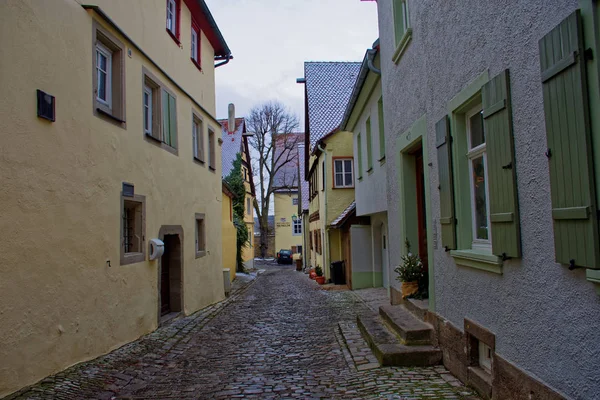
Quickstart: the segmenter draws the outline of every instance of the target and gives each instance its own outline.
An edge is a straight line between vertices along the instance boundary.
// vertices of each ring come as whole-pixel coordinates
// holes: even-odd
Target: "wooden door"
[[[170,263],[171,244],[169,239],[171,235],[165,235],[164,241],[165,247],[164,253],[161,258],[161,282],[160,286],[161,312],[161,316],[165,315],[171,312],[170,297],[171,297],[170,288]]]
[[[415,155],[416,185],[417,201],[418,233],[418,237],[419,241],[418,246],[418,253],[426,271],[428,268],[427,239],[427,225],[426,216],[425,193],[425,188],[424,173],[422,149],[419,149]]]
[[[346,283],[351,290],[352,288],[352,266],[351,259],[352,261],[351,252],[351,235],[350,230],[342,230],[342,240],[344,265],[345,271]]]

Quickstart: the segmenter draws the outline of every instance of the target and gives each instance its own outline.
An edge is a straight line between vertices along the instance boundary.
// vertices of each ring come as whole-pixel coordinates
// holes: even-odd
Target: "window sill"
[[[182,46],[181,45],[179,38],[174,34],[167,28],[165,28],[167,33],[169,34],[169,35],[175,42],[178,46]]]
[[[126,121],[119,118],[99,107],[97,107],[96,110],[100,115],[107,117],[117,122],[122,124],[126,123]]]
[[[362,181],[363,179],[363,178],[361,175],[358,179],[358,181]]]
[[[385,164],[386,160],[385,154],[384,156],[378,159],[378,161],[380,162],[380,166],[381,165]]]
[[[198,259],[196,258],[201,258],[206,256],[206,251],[199,251],[197,250],[195,254],[195,258]]]
[[[474,268],[502,275],[502,268],[503,262],[499,257],[487,252],[479,250],[453,250],[449,253],[454,259],[455,263],[459,266]]]
[[[121,266],[126,265],[133,264],[145,261],[145,254],[143,253],[126,253],[121,257],[120,264]]]
[[[594,270],[588,269],[586,272],[586,277],[587,281],[594,283],[596,290],[597,294],[600,295],[600,270]]]
[[[203,72],[201,65],[194,59],[190,57],[191,62],[197,67],[200,72]]]
[[[217,171],[216,170],[216,168],[212,166],[209,166],[209,170],[213,172]]]
[[[337,186],[332,188],[333,190],[348,189],[354,189],[354,186],[350,186],[338,187]]]
[[[367,171],[368,175],[372,175],[374,171],[373,167],[369,168]]]
[[[399,42],[395,51],[392,58],[394,63],[394,64],[398,64],[410,41],[411,41],[412,35],[412,28],[409,28],[404,34],[400,41]]]
[[[162,141],[162,140],[154,136],[145,133],[144,136],[148,141],[150,143],[165,150],[170,153],[171,153],[176,156],[178,156],[178,149],[170,146]]]
[[[205,161],[200,159],[199,158],[194,156],[193,158],[196,163],[200,163],[199,164],[204,166],[205,165]]]

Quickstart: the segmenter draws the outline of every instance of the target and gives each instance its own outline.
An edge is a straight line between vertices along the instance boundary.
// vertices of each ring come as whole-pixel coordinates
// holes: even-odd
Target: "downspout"
[[[221,62],[214,65],[214,68],[217,68],[226,64],[232,59],[233,59],[233,57],[230,52],[227,55],[218,59],[223,59],[224,57],[224,61]]]
[[[324,189],[324,201],[325,205],[324,210],[324,219],[326,225],[327,223],[327,208],[328,204],[327,199],[327,193],[328,187],[326,182],[328,174],[323,171],[322,174],[324,177],[324,183],[323,181]],[[324,264],[326,263],[329,258],[329,243],[328,230],[329,226],[325,225],[324,233],[325,239],[325,251]],[[327,166],[327,154],[324,148],[321,147],[320,143],[317,142],[317,148],[321,151],[324,156],[324,161],[325,169]],[[323,265],[324,271],[327,266]]]
[[[374,58],[378,50],[376,48],[372,48],[372,49],[367,50],[367,65],[369,69],[369,70],[378,75],[381,75],[381,70],[376,68],[374,65]]]

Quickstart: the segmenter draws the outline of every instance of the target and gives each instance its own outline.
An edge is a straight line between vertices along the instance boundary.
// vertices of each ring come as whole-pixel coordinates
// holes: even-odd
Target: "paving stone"
[[[192,315],[175,320],[140,339],[97,359],[77,365],[13,395],[8,399],[193,399],[204,398],[317,399],[321,398],[348,399],[382,398],[403,400],[427,398],[446,399],[478,399],[475,395],[441,366],[422,368],[380,367],[357,327],[356,316],[369,310],[369,305],[352,291],[323,291],[304,274],[297,274],[293,268],[263,265],[265,271],[256,281],[245,276],[233,282],[232,295],[222,302],[204,309]]]

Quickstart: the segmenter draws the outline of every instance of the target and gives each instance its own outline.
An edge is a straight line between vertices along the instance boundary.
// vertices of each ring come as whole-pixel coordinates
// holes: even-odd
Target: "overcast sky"
[[[268,100],[279,100],[297,114],[301,121],[300,130],[303,130],[304,100],[303,85],[296,84],[296,78],[303,76],[303,61],[362,61],[365,52],[378,37],[376,2],[353,0],[205,0],[234,56],[232,61],[216,70],[216,100],[218,118],[227,118],[227,104],[234,103],[236,107],[236,116],[241,117],[246,115],[252,107]]]

